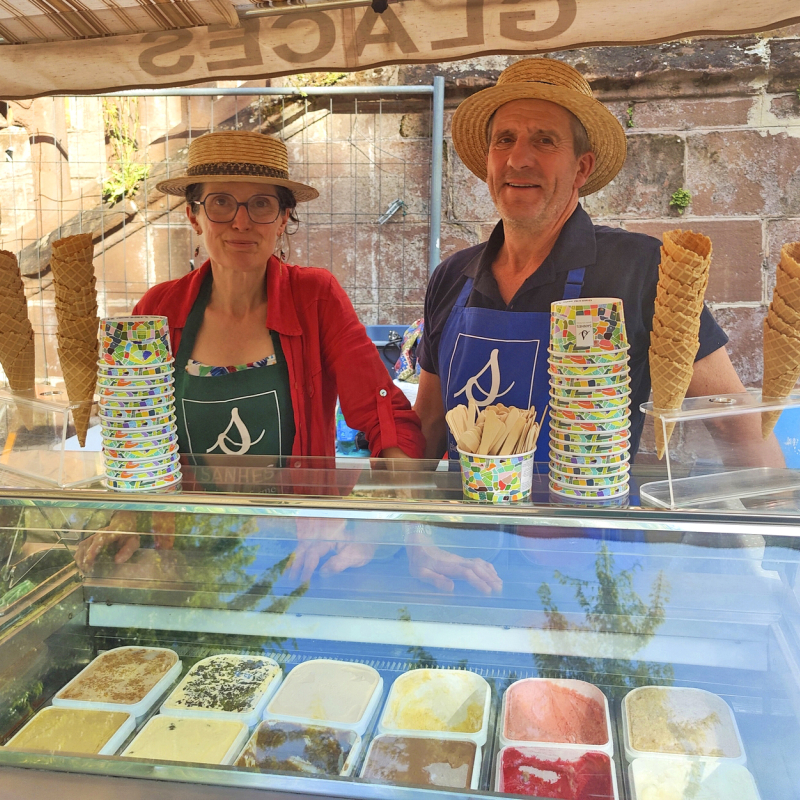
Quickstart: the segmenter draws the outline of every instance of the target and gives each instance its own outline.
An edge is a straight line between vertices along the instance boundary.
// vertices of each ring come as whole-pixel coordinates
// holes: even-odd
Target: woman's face
[[[218,267],[245,272],[263,270],[269,257],[274,253],[278,239],[286,227],[290,211],[279,211],[276,218],[269,222],[253,222],[245,205],[238,206],[233,219],[227,222],[217,222],[209,218],[209,211],[214,219],[225,218],[225,210],[232,207],[230,197],[241,204],[258,197],[266,199],[253,201],[255,205],[265,208],[274,206],[277,210],[277,190],[274,185],[261,183],[223,182],[204,184],[201,199],[206,205],[197,207],[197,214],[193,213],[191,206],[187,206],[187,215],[196,233],[203,235],[206,249],[213,264]]]

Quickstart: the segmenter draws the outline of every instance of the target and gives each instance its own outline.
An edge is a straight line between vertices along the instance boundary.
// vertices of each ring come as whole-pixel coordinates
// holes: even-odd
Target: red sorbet
[[[504,784],[502,791],[507,793],[550,798],[557,800],[614,800],[610,758],[603,753],[587,753],[575,761],[540,758],[529,749],[506,748],[503,753],[501,766]]]

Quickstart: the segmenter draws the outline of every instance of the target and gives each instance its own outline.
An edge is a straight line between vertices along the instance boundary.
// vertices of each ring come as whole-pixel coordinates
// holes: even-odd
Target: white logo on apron
[[[218,437],[216,443],[206,450],[207,453],[212,453],[218,446],[222,453],[229,455],[239,455],[246,454],[252,446],[256,444],[262,439],[265,434],[264,429],[255,441],[251,441],[249,431],[239,416],[238,408],[234,407],[231,414],[231,419],[227,427]],[[238,431],[241,439],[238,450],[229,449],[226,442],[230,441],[231,445],[238,445],[235,441],[229,438],[228,434],[234,426]]]
[[[474,402],[478,406],[487,406],[492,404],[511,390],[516,382],[512,382],[505,391],[499,392],[501,379],[498,359],[499,349],[493,349],[487,363],[476,375],[468,379],[464,387],[453,395],[454,399],[464,393],[468,401]],[[491,370],[491,385],[488,393],[479,383],[480,379],[487,370]],[[483,395],[483,399],[476,398],[472,390],[476,390]]]

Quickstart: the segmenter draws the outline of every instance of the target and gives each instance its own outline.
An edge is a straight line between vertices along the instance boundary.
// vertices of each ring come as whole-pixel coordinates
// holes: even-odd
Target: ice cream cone
[[[657,291],[657,299],[660,305],[674,312],[679,312],[688,316],[698,317],[702,310],[703,304],[703,294],[696,295],[690,299],[674,294],[668,292],[659,284]]]
[[[784,270],[782,265],[778,265],[777,276],[775,291],[789,306],[800,312],[800,278],[796,278],[792,277]]]
[[[762,387],[762,399],[780,399],[786,397],[792,390],[800,377],[800,338],[787,336],[771,327],[768,321],[765,320],[763,341],[764,363],[764,373]],[[780,415],[779,411],[762,412],[762,434],[765,439],[772,431]]]
[[[772,329],[790,338],[800,338],[800,332],[790,324],[786,323],[774,310],[771,305],[768,311],[766,321]]]
[[[708,264],[712,255],[712,244],[710,239],[705,235],[691,231],[684,231],[680,229],[665,232],[662,236],[664,247],[672,259],[690,266]]]
[[[691,339],[691,338],[676,340],[659,337],[656,333],[651,333],[651,351],[656,353],[659,356],[674,362],[685,364],[693,364],[696,355],[699,347],[699,341],[697,338]]]
[[[653,392],[653,403],[656,410],[662,411],[680,408],[684,398],[693,374],[693,368],[692,364],[678,362],[659,356],[651,347],[649,354],[650,369]],[[668,423],[666,433],[666,439],[664,439],[661,421],[656,417],[655,427],[657,455],[659,459],[663,457],[666,445],[670,438],[674,429],[675,423]]]
[[[93,235],[90,233],[86,233],[69,236],[52,242],[51,255],[61,261],[69,260],[71,258],[79,258],[84,261],[93,252]]]
[[[25,392],[32,391],[35,386],[35,346],[32,336],[29,341],[19,352],[15,359],[6,366],[5,361],[3,365],[11,390],[15,392]]]
[[[667,269],[660,272],[658,284],[658,289],[672,295],[683,298],[689,301],[695,301],[699,298],[701,303],[707,284],[707,273],[693,284],[684,284],[674,279],[670,278]]]
[[[655,305],[656,311],[654,321],[653,329],[656,330],[656,322],[660,328],[668,328],[677,336],[697,336],[699,331],[700,321],[699,315],[689,315],[676,311],[674,311],[662,305],[657,299]],[[662,335],[659,330],[659,335]]]
[[[97,349],[99,320],[96,316],[75,318],[67,317],[59,320],[58,335],[60,337],[72,339],[92,345]]]
[[[800,334],[800,311],[793,309],[776,291],[772,298],[771,308],[785,323],[789,325]]]
[[[791,276],[796,278],[800,278],[800,242],[792,242],[784,245],[781,250],[781,257],[780,262],[786,272]]]
[[[80,445],[82,448],[85,444],[93,397],[97,379],[96,352],[85,348],[79,349],[70,349],[59,347],[59,354],[68,397],[71,404],[81,404],[73,410],[73,416]]]

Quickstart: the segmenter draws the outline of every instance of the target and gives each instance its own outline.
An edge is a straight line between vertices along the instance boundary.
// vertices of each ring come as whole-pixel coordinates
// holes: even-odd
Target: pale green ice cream
[[[681,759],[658,759],[640,758],[633,761],[631,769],[637,800],[760,800],[752,774],[742,766],[730,763]]]

